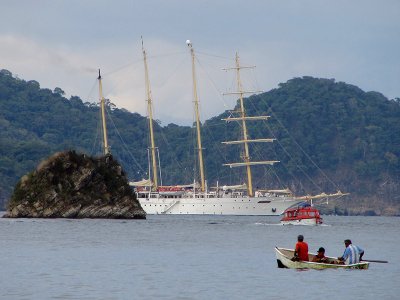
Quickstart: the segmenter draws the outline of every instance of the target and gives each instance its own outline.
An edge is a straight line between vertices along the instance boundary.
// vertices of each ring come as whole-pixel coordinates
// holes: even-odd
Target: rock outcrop
[[[146,213],[141,207],[128,183],[127,179],[120,165],[109,155],[98,158],[94,158],[71,151],[67,151],[55,154],[39,164],[36,170],[22,177],[15,187],[14,192],[8,204],[7,211],[4,217],[13,218],[109,218],[132,219],[146,219]]]

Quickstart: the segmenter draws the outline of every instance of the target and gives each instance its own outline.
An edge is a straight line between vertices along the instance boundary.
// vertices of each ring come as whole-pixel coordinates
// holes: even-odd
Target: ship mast
[[[195,55],[194,50],[190,41],[191,40],[187,40],[187,44],[190,49],[191,56],[192,60],[192,70],[193,88],[193,92],[195,112],[196,125],[197,139],[197,145],[200,174],[201,184],[201,191],[205,193],[205,184],[204,169],[202,149],[201,136],[200,122],[199,111],[199,102],[197,92],[197,88],[195,68]]]
[[[99,96],[101,111],[102,124],[103,138],[103,149],[104,155],[110,154],[110,149],[108,145],[107,132],[106,122],[105,113],[105,100],[103,96],[102,89],[102,78],[100,72],[100,68],[99,70],[99,74],[98,78],[99,82]]]
[[[239,117],[229,117],[224,119],[226,122],[237,121],[241,122],[242,134],[242,140],[235,141],[231,141],[223,142],[225,144],[243,144],[243,153],[242,158],[243,162],[236,163],[232,163],[224,164],[226,166],[235,167],[246,166],[247,182],[247,190],[248,196],[252,197],[254,195],[253,191],[252,178],[251,165],[272,165],[279,161],[251,161],[250,153],[249,148],[249,143],[264,142],[273,142],[275,139],[249,139],[246,121],[255,120],[267,120],[270,116],[246,116],[246,111],[245,111],[243,95],[250,93],[255,93],[258,91],[244,91],[242,86],[240,74],[240,70],[246,68],[254,68],[254,66],[240,66],[239,57],[236,52],[235,63],[236,61],[235,67],[223,69],[226,70],[236,70],[237,88],[237,92],[229,93],[224,94],[232,94],[239,95],[240,110],[235,113],[239,113]]]
[[[153,184],[153,189],[157,191],[158,185],[158,175],[157,171],[156,150],[154,138],[153,123],[153,116],[152,99],[149,79],[148,72],[147,57],[146,52],[143,46],[143,39],[142,41],[142,49],[144,61],[145,75],[146,96],[148,117],[149,122],[150,140],[150,146],[152,166]]]

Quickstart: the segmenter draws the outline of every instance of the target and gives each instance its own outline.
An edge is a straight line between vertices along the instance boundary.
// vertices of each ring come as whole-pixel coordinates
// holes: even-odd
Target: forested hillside
[[[255,145],[252,149],[253,159],[280,160],[279,164],[269,168],[254,167],[255,186],[275,188],[289,187],[298,195],[324,192],[334,192],[339,189],[352,194],[332,205],[338,213],[400,215],[400,99],[389,100],[377,92],[365,92],[354,86],[329,79],[304,77],[293,79],[266,93],[248,98],[244,102],[249,115],[270,115],[270,119],[264,123],[252,122],[248,124],[251,137],[277,138],[272,144]],[[33,170],[40,161],[57,151],[73,149],[93,155],[101,155],[99,109],[97,104],[84,102],[78,97],[65,98],[61,87],[54,90],[41,89],[38,82],[17,79],[8,70],[0,70],[0,201],[7,200],[17,180],[26,173]],[[147,148],[148,144],[147,121],[145,117],[114,107],[111,100],[108,104],[108,127],[112,154],[120,161],[131,180],[139,180],[148,176]],[[208,186],[243,183],[243,173],[220,165],[240,160],[239,146],[221,144],[221,141],[238,139],[239,128],[237,124],[226,124],[221,119],[233,113],[228,111],[203,123],[202,133]],[[194,144],[193,128],[171,124],[162,126],[155,122],[156,143],[160,151],[163,184],[189,183],[196,176],[197,168],[193,162]]]

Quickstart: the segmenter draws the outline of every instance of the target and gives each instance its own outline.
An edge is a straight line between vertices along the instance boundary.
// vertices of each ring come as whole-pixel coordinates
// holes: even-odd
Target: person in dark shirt
[[[298,237],[298,241],[296,244],[295,248],[294,257],[291,259],[294,261],[309,261],[308,252],[308,245],[305,241],[304,243],[304,239],[303,235],[299,235]]]
[[[329,258],[325,257],[325,249],[322,247],[320,247],[317,252],[317,255],[314,256],[312,260],[312,262],[324,263],[328,263],[328,259]]]

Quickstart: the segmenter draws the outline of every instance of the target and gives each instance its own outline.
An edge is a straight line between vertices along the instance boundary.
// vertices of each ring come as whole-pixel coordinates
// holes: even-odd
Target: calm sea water
[[[0,299],[345,299],[400,299],[400,259],[399,242],[400,218],[382,217],[350,217],[324,216],[325,226],[316,227],[298,226],[279,226],[279,217],[170,216],[148,216],[148,220],[128,220],[0,219]],[[303,234],[313,253],[321,246],[325,246],[327,255],[340,256],[344,249],[343,240],[348,237],[356,244],[364,248],[366,259],[390,260],[388,264],[371,264],[369,270],[315,270],[301,271],[277,268],[274,245],[293,248],[298,234]]]

